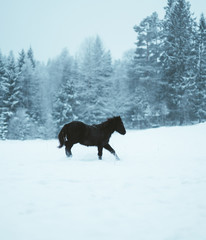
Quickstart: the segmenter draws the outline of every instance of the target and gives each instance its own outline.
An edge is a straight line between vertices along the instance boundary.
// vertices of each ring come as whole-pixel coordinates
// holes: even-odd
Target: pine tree
[[[56,102],[54,104],[54,116],[57,128],[58,128],[63,125],[76,119],[77,117],[75,114],[77,105],[75,97],[73,82],[71,79],[68,79],[68,80],[65,85],[62,85],[58,94]]]
[[[26,113],[26,109],[20,108],[18,108],[16,112],[13,115],[9,122],[9,128],[8,137],[9,139],[22,140],[34,138],[34,136],[32,136],[31,129],[31,120],[27,112]],[[37,129],[36,130],[37,132]]]
[[[67,56],[64,60],[63,65],[61,81],[62,83],[59,90],[54,103],[53,116],[56,124],[56,128],[58,131],[60,127],[67,123],[76,119],[77,119],[76,111],[77,105],[76,95],[75,90],[75,85],[74,80],[75,82],[76,72],[72,70],[74,70],[74,63],[72,59],[68,54]]]
[[[18,85],[19,83],[20,93],[20,107],[23,108],[27,109],[28,112],[31,105],[31,101],[32,87],[31,85],[34,83],[32,83],[34,74],[34,70],[30,61],[28,58],[25,58],[25,62],[23,66],[22,64],[20,75],[19,73]]]
[[[111,56],[109,51],[105,51],[101,39],[97,36],[96,38],[92,38],[87,41],[84,46],[83,53],[80,66],[82,76],[84,81],[83,83],[84,87],[84,91],[81,98],[81,107],[82,107],[80,112],[82,113],[80,117],[86,121],[87,123],[91,123],[98,122],[105,120],[111,113],[112,109],[109,107],[108,100],[111,83],[110,82],[111,72],[112,74]]]
[[[133,97],[133,99],[137,99],[141,98],[147,101],[147,106],[152,105],[155,103],[160,80],[159,78],[160,66],[159,62],[160,52],[160,42],[161,22],[158,17],[157,13],[153,13],[152,15],[144,19],[139,25],[134,27],[135,32],[137,33],[137,37],[136,48],[134,58],[130,65],[128,69],[129,85],[129,90]],[[135,109],[130,109],[130,113],[132,113],[131,118],[138,126],[143,126],[143,124],[139,124],[137,120],[140,115],[143,116],[146,110],[136,105],[138,101],[135,100],[136,104],[132,104],[131,107]],[[148,120],[142,116],[142,122],[144,118],[145,120],[145,125],[148,125]],[[136,96],[136,94],[144,94],[141,96]],[[134,115],[136,112],[137,116]],[[140,113],[139,111],[143,111]]]
[[[27,53],[27,56],[31,63],[33,68],[35,68],[36,64],[34,58],[34,56],[32,48],[30,47]]]
[[[6,68],[5,63],[2,55],[0,51],[0,139],[1,139],[5,140],[7,135],[8,129],[8,121],[6,113],[7,113],[7,109],[3,101],[4,101],[7,88],[6,77],[5,78],[6,72]]]
[[[197,68],[196,87],[196,91],[194,95],[195,97],[195,114],[197,117],[199,122],[205,121],[206,119],[206,20],[203,14],[202,14],[200,18],[198,36],[198,61]]]
[[[24,50],[22,49],[23,50],[19,53],[18,64],[19,72],[21,72],[22,68],[25,63],[25,61],[26,55]]]
[[[66,64],[70,65],[73,60],[68,51],[66,48],[64,48],[59,56],[58,56],[54,59],[49,61],[47,65],[48,80],[47,84],[44,83],[47,88],[48,97],[50,98],[52,103],[54,102],[56,98],[57,90],[58,89],[61,87],[62,83],[63,73],[65,64]]]
[[[25,138],[32,138],[39,137],[39,135],[38,128],[41,122],[41,102],[40,97],[41,99],[40,92],[40,79],[38,67],[37,63],[35,66],[32,64],[31,57],[30,59],[29,54],[25,56],[24,51],[23,49],[19,55],[18,64],[18,70],[19,72],[18,79],[19,97],[18,110],[14,118],[18,117],[23,116],[25,115],[27,120],[27,127],[30,127],[30,131],[26,131],[26,132],[30,132],[29,136],[25,136]],[[30,49],[28,52],[32,53],[32,58],[33,62],[35,62],[33,58],[33,51]],[[15,121],[16,123],[19,121]],[[22,134],[20,134],[21,136],[22,138]]]
[[[156,78],[157,73],[159,69],[158,58],[159,60],[160,50],[160,39],[161,23],[156,12],[155,11],[152,15],[146,18],[141,22],[139,26],[135,25],[134,29],[137,34],[136,50],[135,53],[133,64],[133,69],[131,78],[134,78],[135,83],[133,85],[133,89],[136,84],[137,84],[138,80],[148,81],[149,79]]]
[[[129,50],[123,54],[123,56],[121,60],[116,60],[112,66],[113,70],[111,78],[112,86],[111,92],[109,100],[113,107],[113,114],[117,116],[118,115],[120,115],[123,119],[124,123],[127,128],[131,128],[132,126],[132,111],[134,106],[131,104],[133,101],[134,97],[133,90],[131,90],[128,86],[130,82],[130,80],[128,76],[128,69],[131,65],[131,62],[133,62],[134,56],[134,49]]]
[[[6,71],[5,67],[5,63],[3,59],[3,57],[0,51],[0,111],[2,112],[1,108],[3,107],[3,96],[5,88],[5,75]]]
[[[3,88],[2,105],[3,113],[1,117],[1,121],[3,121],[4,127],[4,138],[8,137],[8,133],[9,129],[8,128],[10,119],[11,119],[15,112],[16,111],[19,100],[19,90],[17,84],[18,72],[17,74],[15,60],[12,52],[10,52],[5,69],[5,74],[3,78]]]
[[[8,106],[9,106],[9,111],[12,113],[14,113],[17,107],[17,105],[19,101],[19,91],[17,83],[18,75],[17,69],[14,57],[13,52],[11,52],[8,58],[7,63],[6,71],[7,85],[7,89],[6,98],[8,99],[4,99],[4,103]]]
[[[184,0],[168,0],[163,26],[163,41],[161,61],[162,67],[162,83],[163,81],[162,95],[164,95],[169,111],[169,119],[171,123],[175,124],[179,122],[181,124],[188,121],[188,116],[191,109],[189,98],[191,89],[194,84],[194,78],[195,70],[191,67],[195,65],[195,56],[194,52],[195,44],[195,23],[190,12],[190,4]]]
[[[38,126],[41,122],[41,95],[40,90],[41,78],[39,73],[39,67],[37,63],[35,67],[35,68],[32,73],[32,77],[30,80],[29,89],[30,101],[30,105],[29,110],[28,112],[31,117],[36,123]]]

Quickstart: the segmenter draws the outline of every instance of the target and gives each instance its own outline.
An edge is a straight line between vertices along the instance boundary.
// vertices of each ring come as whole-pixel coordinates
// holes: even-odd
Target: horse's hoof
[[[116,160],[120,160],[120,159],[115,153],[115,156]]]
[[[66,156],[70,158],[72,157],[72,154],[66,153]]]

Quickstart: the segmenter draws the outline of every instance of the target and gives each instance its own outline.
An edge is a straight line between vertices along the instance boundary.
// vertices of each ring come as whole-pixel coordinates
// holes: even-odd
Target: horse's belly
[[[83,140],[85,141],[81,141],[80,144],[87,146],[95,146],[96,145],[95,142],[87,140]]]

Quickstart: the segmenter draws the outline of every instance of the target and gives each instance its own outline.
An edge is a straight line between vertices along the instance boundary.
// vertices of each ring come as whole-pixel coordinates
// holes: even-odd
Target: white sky
[[[167,4],[167,0],[76,0],[0,0],[0,49],[3,54],[8,54],[11,49],[16,54],[21,51],[22,47],[26,50],[31,46],[34,52],[36,60],[45,61],[58,55],[65,46],[73,56],[79,48],[84,39],[88,37],[99,35],[103,41],[105,48],[111,51],[113,58],[121,58],[122,54],[127,50],[134,47],[134,43],[136,40],[136,34],[133,29],[133,26],[140,23],[144,18],[150,15],[155,11],[158,13],[160,18],[163,18],[165,12],[164,8]],[[206,0],[190,0],[191,6],[191,10],[198,18],[202,12],[206,15]]]

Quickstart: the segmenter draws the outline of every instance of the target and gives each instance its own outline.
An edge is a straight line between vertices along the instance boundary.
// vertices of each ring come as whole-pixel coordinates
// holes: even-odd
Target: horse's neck
[[[115,130],[114,126],[110,123],[109,122],[106,122],[102,123],[96,126],[99,126],[100,129],[102,129],[107,133],[111,135]]]

